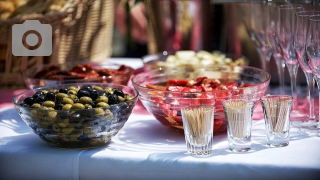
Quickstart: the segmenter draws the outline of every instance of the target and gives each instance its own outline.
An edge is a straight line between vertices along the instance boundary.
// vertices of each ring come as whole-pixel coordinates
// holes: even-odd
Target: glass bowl
[[[136,103],[138,96],[138,92],[133,88],[127,86],[101,83],[92,83],[90,88],[98,90],[90,90],[87,84],[66,84],[55,86],[42,87],[26,91],[18,95],[13,98],[13,104],[24,122],[42,139],[48,143],[53,147],[64,148],[79,148],[86,149],[98,147],[107,144],[119,131],[124,125],[128,119]],[[52,100],[52,93],[56,94]],[[90,92],[87,95],[83,90]],[[69,90],[65,94],[65,88]],[[75,102],[71,104],[70,99]],[[72,93],[73,90],[79,93]],[[79,89],[82,87],[81,94]],[[92,102],[87,98],[90,97]],[[43,91],[45,95],[41,94]]]
[[[197,69],[185,67],[173,68],[160,68],[156,70],[148,71],[135,75],[132,79],[132,83],[139,93],[139,98],[148,111],[159,121],[164,125],[169,127],[183,134],[183,127],[181,113],[181,108],[186,106],[199,105],[207,106],[214,105],[215,107],[214,122],[214,133],[217,134],[226,132],[226,123],[222,105],[222,102],[227,99],[234,98],[244,98],[254,100],[257,104],[260,97],[264,95],[270,81],[270,74],[260,69],[246,66],[231,66],[221,65],[223,66],[207,67],[197,68]],[[167,86],[169,80],[193,80],[198,78],[205,77],[209,79],[218,80],[229,88],[225,90],[215,90],[203,92],[202,87],[200,91],[194,90],[186,90],[172,92],[176,89],[164,89],[163,86]],[[235,81],[237,85],[244,83],[245,85],[241,87],[228,86],[234,84]]]
[[[126,65],[107,62],[100,63],[88,62],[67,62],[69,63],[57,64],[49,64],[45,65],[35,66],[22,72],[22,76],[25,83],[28,88],[31,89],[44,86],[50,86],[62,84],[77,83],[110,83],[115,84],[126,85],[131,77],[134,71],[134,69]]]
[[[183,51],[164,51],[159,53],[147,55],[142,57],[142,59],[144,66],[144,70],[150,70],[157,69],[161,67],[171,67],[175,68],[176,67],[187,66],[190,68],[206,67],[210,66],[229,65],[237,65],[235,66],[248,65],[250,61],[244,56],[240,56],[229,54],[225,54],[219,51],[213,51],[212,53],[202,50],[197,52],[190,50],[185,50]]]

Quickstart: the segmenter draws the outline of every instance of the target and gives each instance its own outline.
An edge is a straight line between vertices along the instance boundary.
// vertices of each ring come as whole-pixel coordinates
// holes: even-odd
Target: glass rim
[[[298,9],[303,9],[303,5],[299,4],[285,4],[277,6],[278,9],[281,10],[279,9],[283,10]]]
[[[309,16],[308,20],[309,18],[309,21],[313,21],[317,22],[320,21],[320,14],[318,15],[313,15]]]
[[[307,17],[316,15],[320,15],[320,10],[305,10],[307,11],[302,11],[296,12],[296,16],[303,17]],[[317,14],[311,14],[313,13],[319,13]]]
[[[264,102],[269,100],[273,100],[274,98],[278,98],[282,100],[280,101],[292,101],[293,99],[293,97],[289,95],[265,95],[261,97],[260,100],[260,101]],[[275,101],[277,101],[276,99]]]

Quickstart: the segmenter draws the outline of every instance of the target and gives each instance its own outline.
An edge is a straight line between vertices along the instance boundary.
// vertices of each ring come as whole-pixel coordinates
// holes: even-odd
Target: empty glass
[[[213,134],[214,106],[191,106],[187,107],[181,108],[181,112],[183,123],[185,137],[187,148],[187,152],[192,155],[206,155],[210,154],[212,150]]]
[[[318,85],[318,89],[320,93],[320,15],[313,15],[315,16],[310,16],[308,22],[308,28],[307,33],[306,44],[305,48],[308,60],[309,65],[314,75]],[[300,131],[308,135],[313,136],[320,136],[320,126],[319,119],[313,124],[312,124],[307,128],[300,128]],[[319,103],[320,101],[320,95],[319,97]],[[320,109],[320,104],[319,106],[319,111]]]
[[[297,56],[297,58],[301,68],[303,71],[306,77],[308,86],[309,112],[309,117],[302,120],[296,121],[292,121],[292,125],[296,127],[310,128],[310,124],[314,123],[315,119],[314,102],[314,86],[315,82],[314,79],[314,75],[311,70],[308,64],[308,58],[306,57],[305,48],[307,35],[307,31],[308,19],[311,15],[315,15],[320,14],[320,11],[302,11],[296,13],[296,28],[294,38],[294,46]]]
[[[260,98],[264,114],[265,122],[265,128],[267,136],[267,145],[271,147],[280,147],[287,146],[289,143],[290,116],[291,108],[291,104],[293,99],[291,96],[283,95],[267,95]]]
[[[244,17],[244,22],[246,29],[258,52],[260,58],[261,68],[266,71],[269,72],[270,62],[270,58],[272,54],[269,44],[268,44],[266,31],[269,25],[268,23],[267,12],[267,8],[264,0],[257,0],[257,1],[246,3],[244,7],[246,9]]]
[[[276,30],[277,42],[281,50],[282,57],[284,58],[287,67],[289,72],[291,83],[291,88],[293,99],[293,106],[294,108],[298,108],[297,98],[297,94],[296,81],[298,68],[299,66],[294,46],[295,18],[295,14],[298,12],[303,10],[303,7],[300,5],[292,4],[290,5],[282,5],[278,6],[278,21]]]
[[[254,102],[246,99],[231,99],[223,102],[223,107],[226,119],[228,123],[228,129],[227,127],[228,137],[229,149],[234,152],[245,152],[250,150],[251,148],[251,129],[253,110],[254,106]]]

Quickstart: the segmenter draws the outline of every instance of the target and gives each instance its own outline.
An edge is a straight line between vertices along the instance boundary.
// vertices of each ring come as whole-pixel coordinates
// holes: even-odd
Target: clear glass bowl
[[[59,110],[51,110],[38,108],[26,107],[23,103],[25,98],[31,96],[40,91],[46,90],[66,88],[72,86],[80,88],[85,84],[68,84],[56,86],[36,88],[37,89],[28,90],[18,95],[13,98],[13,104],[24,122],[42,139],[54,147],[63,148],[78,148],[87,149],[102,146],[108,143],[114,135],[115,136],[124,125],[130,116],[138,98],[138,92],[133,88],[121,85],[110,84],[92,83],[91,86],[99,86],[103,88],[109,87],[121,89],[124,93],[128,94],[133,98],[130,100],[121,102],[121,103],[111,105],[108,107],[98,107],[89,109]]]
[[[139,98],[148,111],[159,121],[164,125],[169,127],[183,134],[183,126],[180,108],[193,105],[215,105],[214,126],[214,133],[217,134],[226,132],[226,124],[222,103],[224,100],[232,98],[244,98],[254,100],[257,104],[260,97],[264,95],[270,81],[270,74],[262,70],[256,68],[245,66],[227,66],[206,67],[194,69],[194,68],[183,67],[175,68],[160,68],[156,70],[148,71],[138,74],[132,78],[132,83],[139,93]],[[222,82],[227,82],[234,81],[240,83],[250,84],[253,86],[239,88],[232,90],[215,90],[211,92],[175,92],[163,90],[153,89],[146,87],[147,84],[156,85],[166,85],[169,79],[173,79],[178,80],[185,79],[189,80],[204,76],[213,79],[218,79]]]
[[[130,78],[134,71],[134,69],[126,65],[107,62],[100,63],[86,62],[67,62],[69,63],[57,64],[49,64],[45,65],[35,66],[22,72],[22,76],[24,81],[26,85],[29,89],[33,89],[38,87],[58,85],[60,84],[79,83],[110,83],[123,85],[127,85]],[[88,64],[92,66],[96,70],[106,70],[106,69],[114,71],[115,70],[119,70],[120,67],[123,66],[123,72],[118,74],[112,74],[112,75],[102,72],[98,74],[100,75],[98,78],[94,77],[88,77],[90,76],[84,77],[80,76],[72,75],[67,76],[60,72],[66,72],[71,70],[75,67],[79,65],[83,65]],[[49,79],[44,77],[34,77],[42,71],[49,72],[53,75],[58,72],[61,73],[53,79]],[[55,69],[52,68],[55,67]]]

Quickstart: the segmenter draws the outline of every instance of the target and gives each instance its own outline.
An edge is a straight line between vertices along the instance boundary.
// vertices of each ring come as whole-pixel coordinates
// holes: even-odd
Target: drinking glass
[[[266,131],[267,137],[267,145],[271,147],[283,147],[289,145],[290,115],[291,109],[292,97],[287,95],[267,95],[260,98],[264,114]]]
[[[276,31],[278,14],[277,6],[288,4],[289,4],[289,1],[285,0],[269,0],[266,7],[267,9],[267,13],[266,17],[268,17],[268,25],[269,23],[267,30],[267,39],[269,44],[271,48],[273,58],[274,58],[278,73],[280,89],[280,94],[284,95],[285,93],[286,95],[285,88],[285,61],[282,56],[281,54],[281,50],[277,43],[276,35]]]
[[[308,118],[303,120],[304,121],[294,121],[293,120],[292,125],[296,127],[307,128],[310,126],[310,123],[313,124],[315,120],[314,101],[314,86],[315,82],[314,79],[314,75],[311,70],[308,64],[308,59],[306,58],[305,47],[307,35],[307,29],[308,19],[310,16],[319,14],[320,16],[320,11],[302,11],[296,13],[296,26],[294,38],[294,46],[299,64],[304,73],[305,74],[308,86],[309,111],[309,116]]]
[[[293,98],[293,108],[298,108],[297,97],[297,92],[296,83],[297,73],[299,65],[297,58],[297,57],[294,46],[295,20],[295,13],[296,13],[303,10],[303,6],[302,8],[301,5],[292,4],[288,4],[290,5],[282,5],[278,6],[278,17],[277,26],[276,30],[277,42],[281,50],[281,54],[284,59],[289,72],[291,84],[291,90]]]
[[[256,48],[258,52],[261,65],[261,68],[266,71],[269,72],[271,52],[271,50],[267,40],[266,30],[268,25],[268,20],[266,14],[267,14],[267,10],[265,1],[261,0],[262,1],[259,0],[248,3],[246,3],[244,7],[246,9],[244,17],[244,23],[247,31],[251,40],[253,41]]]
[[[250,150],[251,148],[251,133],[252,119],[254,104],[254,102],[250,100],[244,99],[230,99],[223,102],[223,107],[226,119],[228,123],[228,129],[227,127],[228,137],[229,149],[234,152],[245,152]]]
[[[181,112],[183,123],[184,131],[188,154],[195,155],[206,155],[210,154],[212,150],[213,136],[213,128],[214,110],[214,106],[191,106],[187,107],[182,107]]]
[[[320,15],[313,15],[315,16],[310,16],[308,22],[308,26],[306,42],[305,49],[309,63],[310,68],[314,74],[315,78],[317,82],[319,92],[320,94]],[[314,124],[307,129],[305,128],[300,128],[300,132],[302,132],[308,135],[313,136],[320,136],[320,127],[319,118]],[[319,103],[320,101],[320,95],[319,97]],[[319,106],[319,111],[320,109],[320,104]],[[319,113],[320,115],[320,110]]]

